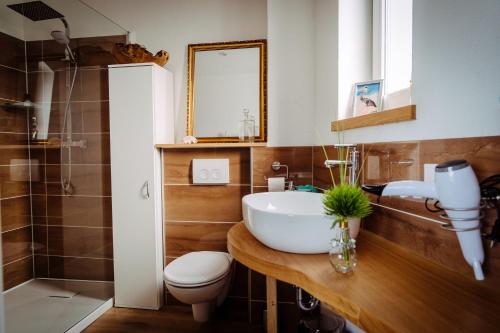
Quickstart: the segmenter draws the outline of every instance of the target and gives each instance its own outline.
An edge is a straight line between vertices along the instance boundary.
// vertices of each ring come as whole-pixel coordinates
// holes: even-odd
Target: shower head
[[[41,1],[32,1],[30,2],[25,2],[8,5],[6,6],[11,9],[28,18],[33,21],[39,21],[51,19],[62,18],[65,16]]]
[[[65,30],[67,31],[52,31],[51,34],[55,41],[60,44],[65,46],[65,47],[66,56],[69,56],[70,60],[74,63],[76,63],[76,60],[72,50],[71,49],[69,45],[70,41],[70,39],[68,33],[68,29]]]
[[[66,33],[66,32],[56,30],[51,32],[51,36],[60,44],[65,45],[69,45],[70,41],[69,37]]]

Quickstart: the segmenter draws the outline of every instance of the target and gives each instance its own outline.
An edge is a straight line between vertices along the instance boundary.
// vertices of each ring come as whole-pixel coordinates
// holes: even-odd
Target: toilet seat
[[[184,255],[174,260],[165,267],[164,274],[165,282],[170,285],[182,288],[192,288],[204,286],[215,283],[229,275],[232,258],[229,254],[224,252],[204,251],[192,252]]]

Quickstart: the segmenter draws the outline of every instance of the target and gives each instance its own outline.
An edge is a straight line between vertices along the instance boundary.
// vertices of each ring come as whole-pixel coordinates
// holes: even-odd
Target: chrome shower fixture
[[[25,2],[8,5],[6,6],[9,8],[28,18],[33,21],[40,21],[52,19],[63,18],[64,16],[48,5],[41,1],[32,1],[30,2]]]

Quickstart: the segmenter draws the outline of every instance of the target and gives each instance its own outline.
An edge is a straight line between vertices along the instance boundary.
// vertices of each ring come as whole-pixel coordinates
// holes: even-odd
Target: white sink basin
[[[331,249],[331,241],[338,232],[338,228],[330,229],[334,217],[325,215],[322,200],[322,194],[318,193],[296,192],[267,192],[247,195],[242,198],[243,214],[246,227],[260,242],[271,248],[286,252],[307,254],[326,253]]]

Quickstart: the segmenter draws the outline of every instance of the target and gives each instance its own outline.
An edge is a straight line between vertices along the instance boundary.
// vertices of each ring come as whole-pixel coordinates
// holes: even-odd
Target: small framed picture
[[[358,116],[375,112],[382,110],[381,106],[382,100],[383,80],[372,80],[374,81],[360,82],[355,84],[354,89],[353,112],[353,116]]]

